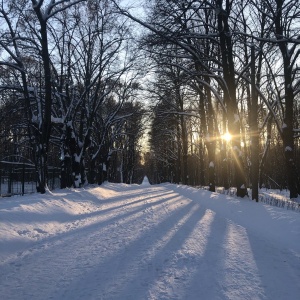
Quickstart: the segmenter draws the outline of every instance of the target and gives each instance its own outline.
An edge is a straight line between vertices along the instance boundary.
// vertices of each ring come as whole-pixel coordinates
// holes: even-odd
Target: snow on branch
[[[0,61],[0,66],[2,65],[7,66],[11,68],[15,69],[21,72],[24,72],[24,69],[17,65],[18,64],[6,62]]]
[[[5,90],[14,90],[21,91],[23,90],[21,86],[14,85],[10,85],[6,84],[8,85],[0,85],[0,91]]]
[[[282,43],[287,43],[300,44],[300,37],[294,38],[283,37],[279,39],[275,38],[265,38],[246,33],[246,32],[235,31],[235,34],[240,35],[242,35],[253,39],[260,42],[271,43],[275,44]]]

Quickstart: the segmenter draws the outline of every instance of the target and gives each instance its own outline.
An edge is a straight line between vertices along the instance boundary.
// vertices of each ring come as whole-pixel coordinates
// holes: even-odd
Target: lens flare
[[[222,135],[222,139],[228,142],[232,139],[232,137],[230,133],[228,132]]]

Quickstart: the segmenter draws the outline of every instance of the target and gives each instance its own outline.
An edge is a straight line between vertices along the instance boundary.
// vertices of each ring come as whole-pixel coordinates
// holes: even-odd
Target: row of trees
[[[39,0],[25,1],[21,0],[7,1],[2,0],[0,6],[0,45],[1,49],[0,68],[0,140],[1,145],[0,156],[1,160],[10,161],[31,161],[36,167],[38,192],[44,193],[47,187],[49,165],[61,167],[61,187],[73,186],[77,188],[87,181],[100,183],[107,178],[129,183],[133,182],[135,169],[140,162],[139,139],[142,133],[142,118],[144,111],[141,104],[136,100],[139,86],[138,79],[141,74],[137,67],[139,63],[138,53],[130,29],[130,21],[126,18],[116,14],[113,4],[107,0],[77,0],[49,1]]]
[[[122,9],[122,13],[147,28],[149,33],[144,37],[143,44],[153,62],[155,73],[150,87],[151,97],[160,102],[154,109],[154,118],[151,133],[151,146],[152,152],[149,158],[156,173],[163,174],[162,178],[187,183],[196,169],[191,162],[197,156],[196,165],[200,165],[199,180],[201,184],[208,183],[211,191],[215,190],[216,183],[226,186],[231,185],[237,187],[237,195],[243,197],[247,192],[247,185],[252,185],[252,198],[258,200],[259,173],[261,177],[261,183],[266,180],[274,182],[280,178],[273,175],[279,164],[270,167],[270,162],[278,161],[281,169],[279,172],[286,174],[286,180],[281,177],[277,185],[289,187],[291,199],[297,197],[300,192],[300,184],[297,168],[296,154],[298,150],[300,73],[299,65],[300,45],[300,6],[298,0],[235,0],[231,1],[213,0],[209,1],[189,0],[182,1],[168,0],[154,0],[149,4],[147,17],[143,20]],[[229,143],[220,137],[228,132],[232,138]],[[279,148],[282,154],[278,158]],[[201,170],[207,170],[204,176]]]
[[[38,175],[38,189],[44,193],[47,182],[47,166],[59,163],[61,168],[61,186],[79,186],[86,182],[85,172],[88,168],[88,182],[102,182],[108,174],[110,180],[132,183],[139,160],[139,139],[142,134],[144,108],[136,99],[140,98],[141,82],[152,113],[150,136],[150,151],[145,157],[150,179],[154,182],[165,180],[190,184],[208,184],[212,192],[217,185],[237,187],[237,195],[244,197],[250,184],[253,198],[258,200],[258,186],[269,181],[289,188],[291,198],[297,197],[300,192],[300,183],[297,170],[299,107],[300,6],[297,0],[157,0],[147,1],[145,18],[138,17],[119,5],[121,1],[95,0],[56,0],[2,1],[0,11],[1,33],[0,37],[1,55],[0,63],[1,79],[1,114],[0,137],[2,141],[1,156],[25,157],[33,161]],[[133,24],[139,24],[144,30],[138,43],[136,38],[137,32],[132,33]],[[220,137],[230,133],[231,141]]]

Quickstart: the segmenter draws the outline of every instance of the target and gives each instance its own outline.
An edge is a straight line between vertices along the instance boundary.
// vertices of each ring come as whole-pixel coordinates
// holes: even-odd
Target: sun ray
[[[232,137],[230,133],[228,132],[227,132],[221,136],[223,140],[227,141],[227,142],[231,141]]]

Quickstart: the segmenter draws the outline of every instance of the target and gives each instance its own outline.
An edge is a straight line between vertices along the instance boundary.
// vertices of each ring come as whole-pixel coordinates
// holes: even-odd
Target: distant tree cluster
[[[36,171],[37,190],[44,194],[47,187],[49,166],[55,166],[60,168],[61,187],[81,187],[85,182],[100,183],[104,180],[120,181],[130,183],[137,181],[136,171],[140,163],[140,150],[139,139],[142,134],[142,117],[145,110],[137,100],[139,71],[137,67],[139,59],[130,29],[130,20],[117,14],[111,1],[105,0],[90,0],[54,1],[34,0],[30,1],[16,0],[3,0],[0,6],[0,160],[13,162],[26,160],[34,163]]]

